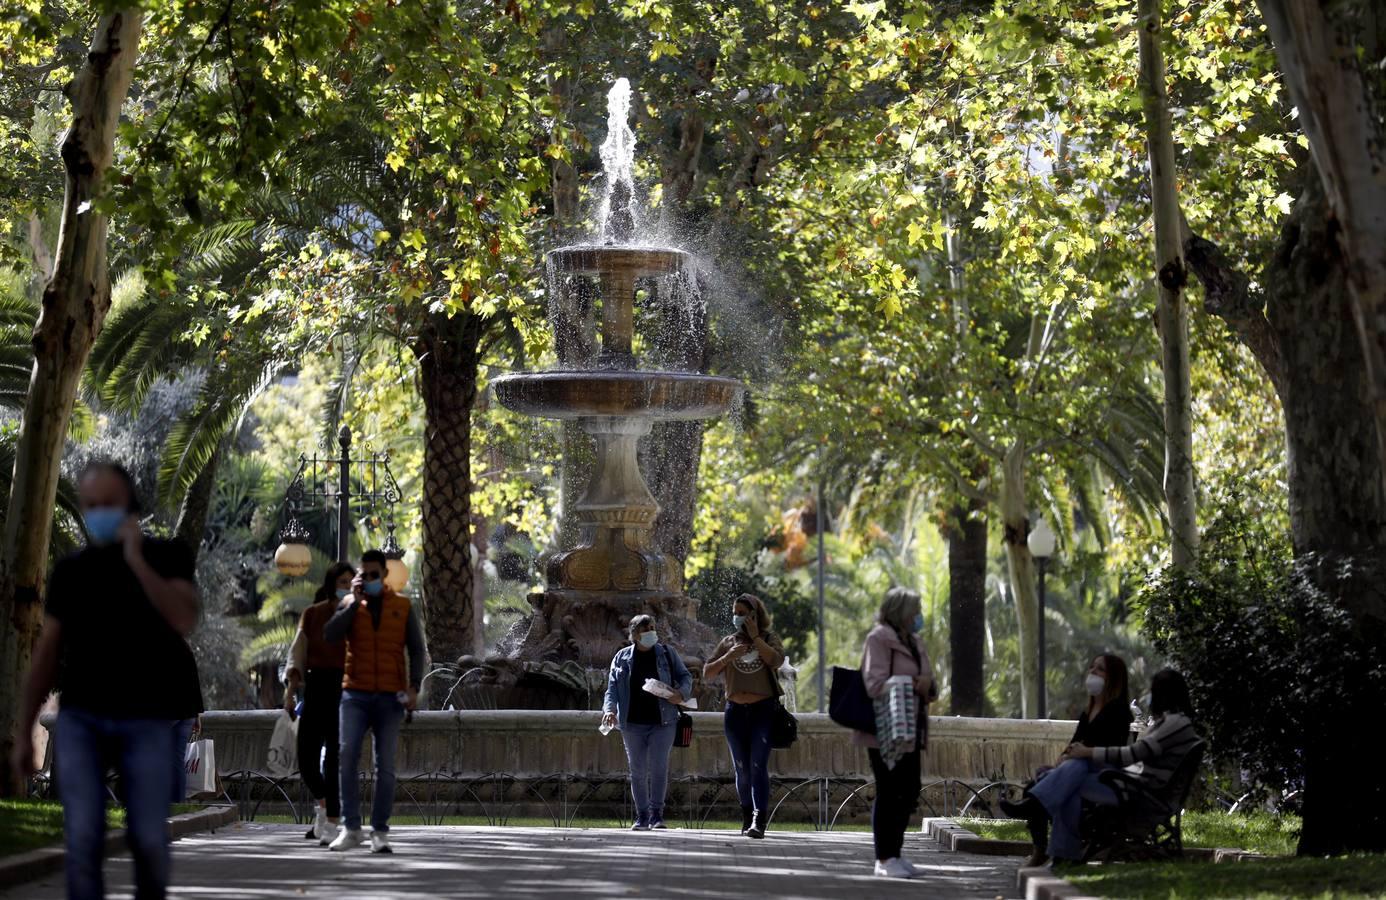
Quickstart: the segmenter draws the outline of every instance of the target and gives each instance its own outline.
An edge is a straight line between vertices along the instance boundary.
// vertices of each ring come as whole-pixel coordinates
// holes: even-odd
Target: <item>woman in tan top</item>
[[[785,660],[781,642],[770,630],[771,618],[763,602],[755,595],[743,594],[734,601],[732,609],[735,631],[717,644],[704,668],[704,678],[710,680],[722,675],[727,695],[724,730],[735,768],[736,787],[743,813],[743,834],[753,838],[763,838],[768,824],[770,784],[769,780],[770,728],[779,692],[775,673]]]

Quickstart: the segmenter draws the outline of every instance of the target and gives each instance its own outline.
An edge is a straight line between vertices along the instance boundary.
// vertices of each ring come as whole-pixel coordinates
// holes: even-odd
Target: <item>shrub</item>
[[[1304,555],[1293,560],[1287,539],[1264,529],[1234,504],[1219,513],[1207,531],[1198,567],[1192,574],[1166,570],[1148,581],[1139,601],[1145,614],[1144,630],[1162,654],[1189,679],[1197,720],[1218,759],[1241,768],[1253,787],[1278,791],[1292,790],[1303,782],[1305,752],[1317,735],[1336,733],[1343,716],[1373,717],[1386,694],[1386,664],[1373,648],[1374,636],[1360,633],[1344,604],[1379,591],[1384,582],[1381,560]]]

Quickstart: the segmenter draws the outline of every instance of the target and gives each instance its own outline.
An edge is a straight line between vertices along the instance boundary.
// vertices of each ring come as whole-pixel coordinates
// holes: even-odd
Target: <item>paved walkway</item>
[[[907,835],[906,854],[927,873],[916,881],[899,882],[871,877],[871,835],[860,833],[771,833],[763,842],[725,831],[675,830],[647,833],[610,830],[432,827],[401,827],[393,830],[394,856],[374,856],[363,848],[339,856],[302,838],[302,827],[246,823],[209,835],[190,836],[174,843],[174,898],[466,898],[527,897],[563,900],[616,897],[908,898],[1014,898],[1015,874],[1021,860],[946,852],[917,832]],[[5,900],[62,898],[62,877],[57,875],[0,893]],[[131,897],[131,866],[127,855],[107,862],[109,897]]]

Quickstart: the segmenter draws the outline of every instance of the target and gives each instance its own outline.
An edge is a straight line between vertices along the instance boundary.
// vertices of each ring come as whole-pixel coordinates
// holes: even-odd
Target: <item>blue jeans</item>
[[[113,719],[66,707],[59,712],[55,737],[57,778],[64,812],[67,894],[70,900],[97,900],[104,896],[103,862],[106,827],[106,772],[113,767],[118,771],[125,795],[127,838],[135,865],[136,897],[142,900],[162,900],[166,895],[171,867],[166,825],[174,779],[172,720]]]
[[[361,751],[366,731],[372,732],[375,767],[375,790],[371,814],[372,829],[379,832],[388,832],[394,797],[396,780],[395,761],[398,739],[405,712],[404,707],[393,692],[368,692],[347,690],[343,692],[340,708],[340,782],[342,809],[345,827],[357,831],[362,827],[360,784],[357,776]]]
[[[1083,849],[1079,833],[1082,801],[1104,805],[1114,805],[1119,801],[1114,791],[1099,780],[1099,773],[1106,768],[1087,759],[1070,759],[1046,773],[1030,788],[1029,793],[1044,806],[1052,821],[1052,827],[1047,854],[1053,858],[1076,860],[1081,858]]]
[[[637,821],[650,821],[661,819],[667,790],[669,759],[675,736],[676,724],[663,725],[627,723],[621,731],[628,760],[631,779],[631,787]]]
[[[185,802],[187,791],[187,775],[185,767],[186,755],[192,731],[196,721],[196,717],[174,721],[172,732],[174,769],[174,784],[170,800],[174,804],[179,804]]]
[[[736,790],[741,805],[762,812],[769,812],[770,783],[769,769],[771,721],[778,699],[771,697],[755,703],[745,704],[727,703],[724,719],[724,730],[735,769]]]

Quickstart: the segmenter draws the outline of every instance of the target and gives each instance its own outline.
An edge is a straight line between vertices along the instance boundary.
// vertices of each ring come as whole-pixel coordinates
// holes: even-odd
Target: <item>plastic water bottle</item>
[[[601,735],[606,736],[614,729],[614,724],[610,723],[603,717],[598,729]]]

